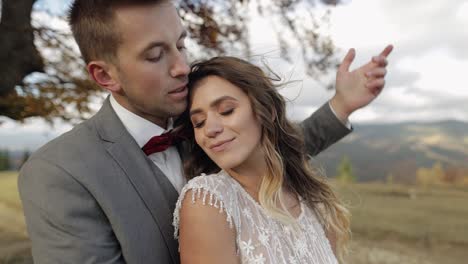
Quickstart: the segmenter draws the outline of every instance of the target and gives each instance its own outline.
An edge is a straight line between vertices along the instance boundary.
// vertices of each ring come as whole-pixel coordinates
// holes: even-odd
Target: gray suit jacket
[[[19,178],[19,190],[24,209],[28,231],[32,244],[32,252],[35,263],[113,263],[179,263],[178,244],[173,235],[172,216],[178,194],[167,178],[141,150],[133,138],[127,131],[113,110],[107,99],[100,111],[93,117],[39,149],[22,168]],[[350,132],[335,117],[327,104],[302,123],[305,130],[307,148],[313,156]]]

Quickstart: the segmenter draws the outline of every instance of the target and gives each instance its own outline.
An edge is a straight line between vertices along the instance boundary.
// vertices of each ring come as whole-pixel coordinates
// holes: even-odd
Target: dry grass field
[[[390,264],[397,263],[458,264],[467,263],[468,255],[468,190],[439,187],[428,189],[394,185],[372,184],[337,185],[337,190],[351,209],[352,215],[353,244],[352,248],[354,252],[351,256],[351,263],[375,263]]]
[[[21,204],[19,200],[19,195],[17,191],[17,172],[0,172],[0,263],[18,264],[21,263],[32,263],[30,255],[30,245],[27,236]]]
[[[343,185],[336,184],[336,188],[344,200],[349,206],[353,215],[352,222],[353,234],[352,251],[349,262],[353,264],[459,264],[468,263],[468,190],[444,188],[421,189],[405,186],[366,183]],[[24,221],[16,185],[17,172],[1,172],[0,177],[0,263],[17,264],[33,263],[30,256],[30,245],[27,238]]]

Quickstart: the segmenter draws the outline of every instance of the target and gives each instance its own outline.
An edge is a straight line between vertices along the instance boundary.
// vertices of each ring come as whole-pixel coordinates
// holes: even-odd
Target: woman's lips
[[[220,152],[226,149],[235,138],[231,138],[233,139],[225,140],[224,140],[210,146],[210,149],[214,152]]]

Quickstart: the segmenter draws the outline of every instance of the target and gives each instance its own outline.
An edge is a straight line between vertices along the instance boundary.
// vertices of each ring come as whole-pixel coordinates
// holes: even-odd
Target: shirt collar
[[[160,135],[172,129],[173,127],[173,119],[169,117],[168,121],[167,130],[135,114],[125,108],[118,103],[115,98],[111,94],[110,99],[110,103],[116,114],[119,118],[127,130],[136,141],[140,148],[144,146],[152,137]]]

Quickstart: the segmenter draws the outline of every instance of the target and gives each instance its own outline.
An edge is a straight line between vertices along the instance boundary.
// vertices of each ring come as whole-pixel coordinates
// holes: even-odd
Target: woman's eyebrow
[[[228,100],[239,101],[235,98],[230,96],[224,96],[217,98],[217,99],[210,103],[210,107],[214,107],[218,105],[222,102],[226,100]],[[190,116],[199,113],[203,111],[199,108],[195,108],[197,109],[192,109],[190,112]]]

